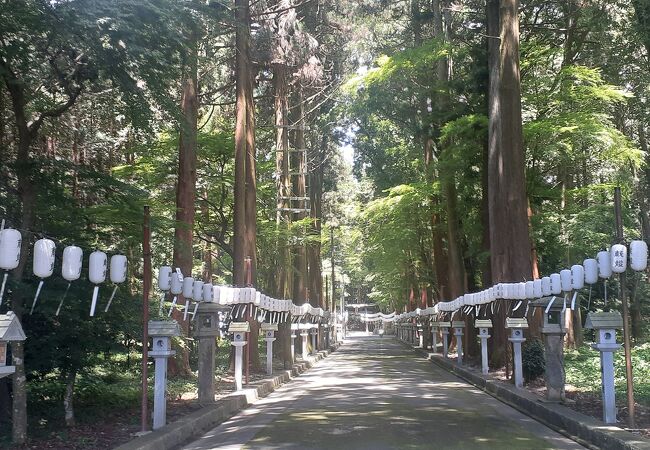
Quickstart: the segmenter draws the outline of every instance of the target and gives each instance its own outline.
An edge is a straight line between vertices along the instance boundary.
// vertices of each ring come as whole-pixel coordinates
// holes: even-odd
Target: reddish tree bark
[[[518,0],[488,0],[487,6],[489,46],[488,59],[490,68],[488,182],[491,258],[492,281],[496,283],[528,280],[532,278],[525,178],[525,161],[523,147],[519,66],[519,35]],[[500,308],[493,320],[491,363],[494,367],[504,364],[507,335],[504,327],[506,308]],[[494,38],[498,29],[501,43]]]

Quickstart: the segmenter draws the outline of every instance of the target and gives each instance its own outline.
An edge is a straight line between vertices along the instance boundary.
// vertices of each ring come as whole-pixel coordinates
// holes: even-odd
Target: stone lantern
[[[243,322],[231,322],[227,331],[234,336],[231,343],[235,348],[235,376],[234,374],[236,390],[242,390],[242,377],[243,355],[243,348],[247,343],[246,334],[250,332],[250,325],[248,321]]]
[[[261,329],[264,335],[264,339],[267,343],[266,350],[266,366],[268,375],[272,375],[273,371],[272,363],[273,353],[273,343],[276,339],[275,336],[275,332],[278,331],[278,324],[262,323],[261,325]]]
[[[439,322],[435,321],[431,321],[430,328],[431,328],[432,346],[432,351],[433,353],[437,353],[437,335],[439,326]]]
[[[443,322],[438,322],[438,325],[441,329],[443,344],[443,357],[447,358],[448,356],[448,341],[449,329],[451,326],[451,322],[447,322],[441,321]]]
[[[301,326],[297,323],[292,323],[291,326],[291,342],[290,346],[291,350],[291,355],[292,363],[296,361],[295,353],[296,339],[299,337],[297,331],[299,331],[299,326]]]
[[[492,328],[492,321],[489,319],[480,320],[482,319],[476,319],[475,322],[475,327],[479,329],[479,336],[481,340],[481,346],[482,374],[487,375],[489,370],[488,361],[488,348],[487,339],[491,337],[489,333],[489,329]]]
[[[616,423],[615,387],[614,366],[614,358],[613,353],[621,348],[621,345],[616,342],[616,330],[623,328],[623,318],[619,312],[590,312],[587,317],[586,321],[585,328],[590,329],[594,329],[596,333],[596,343],[591,346],[600,352],[601,362],[601,368],[603,415],[603,421],[608,424]]]
[[[148,326],[148,334],[152,339],[152,350],[147,354],[155,359],[154,399],[153,424],[153,429],[156,430],[162,427],[166,424],[166,393],[167,371],[167,360],[171,357],[175,355],[175,351],[171,349],[171,338],[182,334],[180,328],[176,321],[149,321]]]
[[[463,349],[462,338],[464,333],[465,323],[464,321],[452,321],[452,327],[454,330],[454,335],[456,336],[457,354],[457,365],[462,365],[463,359]]]
[[[528,324],[526,318],[506,318],[506,328],[512,331],[509,340],[513,345],[513,358],[515,385],[518,388],[523,388],[522,356],[521,348],[522,344],[526,339],[524,337],[524,329],[528,329]]]
[[[5,314],[0,314],[0,378],[11,375],[15,372],[15,366],[11,365],[7,365],[7,354],[9,342],[24,341],[26,338],[20,322],[16,315],[11,311],[9,311]]]
[[[306,360],[308,355],[308,342],[309,330],[310,324],[299,324],[299,328],[301,340],[301,356],[303,360]]]
[[[224,307],[212,302],[199,302],[196,317],[196,324],[194,336],[198,338],[199,357],[198,360],[198,398],[200,403],[209,403],[214,402],[215,390],[215,364],[216,338],[220,335],[219,312],[224,310]]]
[[[317,347],[318,327],[317,325],[313,324],[309,331],[311,337],[312,349],[312,355],[316,354],[318,350]]]

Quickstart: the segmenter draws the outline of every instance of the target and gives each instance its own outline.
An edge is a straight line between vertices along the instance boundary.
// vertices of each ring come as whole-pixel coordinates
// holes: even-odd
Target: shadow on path
[[[303,375],[209,432],[184,448],[188,450],[229,449],[463,449],[574,449],[583,447],[513,409],[425,360],[416,358],[392,337],[358,337],[350,337],[336,352]]]

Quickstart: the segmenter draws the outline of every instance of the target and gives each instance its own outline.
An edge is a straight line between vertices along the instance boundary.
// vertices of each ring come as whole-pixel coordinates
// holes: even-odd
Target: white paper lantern
[[[34,243],[33,266],[33,271],[36,276],[40,278],[47,278],[53,274],[55,258],[55,251],[56,247],[54,242],[49,239],[39,239]]]
[[[95,251],[90,254],[89,259],[89,280],[94,284],[99,284],[104,282],[106,278],[107,266],[107,257],[106,253],[99,251]]]
[[[531,299],[535,298],[534,293],[534,282],[532,281],[527,281],[525,284],[525,294],[527,299]]]
[[[105,313],[108,312],[118,288],[117,284],[123,283],[127,277],[127,265],[128,265],[126,256],[122,255],[113,255],[110,260],[110,267],[109,276],[112,283],[116,284],[114,288],[107,304],[104,311]],[[162,311],[162,301],[160,305]]]
[[[30,315],[32,314],[36,305],[40,293],[44,282],[44,279],[52,275],[54,269],[55,255],[55,244],[52,240],[46,239],[40,239],[34,243],[33,266],[33,273],[41,279],[38,285],[31,309]],[[4,282],[1,290],[4,290]]]
[[[542,279],[537,279],[533,281],[533,294],[534,298],[541,298],[543,295],[542,283]]]
[[[161,291],[165,292],[171,290],[172,276],[172,268],[169,266],[160,266],[158,274],[158,286]]]
[[[525,282],[521,282],[516,284],[516,296],[515,294],[516,299],[521,300],[526,299],[526,284]]]
[[[22,239],[21,233],[18,230],[7,228],[0,231],[0,269],[7,270],[14,270],[19,264]]]
[[[630,243],[630,267],[635,271],[642,271],[647,268],[648,260],[648,247],[646,242],[641,240],[635,240]]]
[[[610,253],[607,251],[600,251],[597,255],[599,273],[599,277],[605,279],[611,277],[612,273]]]
[[[584,260],[583,265],[585,273],[585,283],[590,284],[595,284],[598,280],[598,276],[599,272],[598,267],[598,260],[591,258]]]
[[[203,301],[208,302],[212,302],[213,296],[213,285],[210,283],[205,283],[203,286]]]
[[[182,294],[183,291],[184,279],[178,279],[180,278],[173,273],[172,274],[170,286],[170,292],[174,295],[176,296]]]
[[[127,276],[127,272],[128,264],[126,256],[122,255],[113,255],[110,260],[110,271],[109,273],[111,282],[117,284],[122,283],[126,280]]]
[[[612,272],[617,273],[622,273],[626,271],[627,265],[627,246],[620,244],[613,244],[610,250],[610,256],[611,268]]]
[[[90,313],[90,317],[94,316],[98,295],[99,287],[97,285],[104,282],[106,278],[107,266],[107,256],[104,252],[96,251],[89,255],[89,280],[97,286],[94,287]]]
[[[563,292],[568,292],[572,290],[572,275],[571,270],[567,269],[564,269],[560,271],[561,288]]]
[[[551,274],[550,278],[551,282],[551,294],[555,295],[559,295],[562,291],[562,287],[560,274],[556,273],[552,274]]]
[[[203,282],[199,280],[195,280],[193,284],[193,293],[191,298],[192,298],[196,301],[201,301],[203,297],[203,287],[204,283]]]
[[[182,290],[182,295],[187,299],[192,299],[193,297],[194,278],[192,277],[186,277],[183,279]]]
[[[69,282],[69,283],[60,301],[57,309],[55,315],[58,316],[60,312],[70,287],[70,283],[80,278],[83,261],[83,253],[82,249],[76,246],[68,246],[64,248],[62,259],[62,267],[61,274],[63,278]]]
[[[226,286],[222,286],[221,288],[220,286],[220,299],[219,304],[224,305],[224,306],[229,304],[230,300],[228,299],[232,297],[232,288]]]
[[[584,288],[585,278],[585,271],[583,265],[576,264],[571,267],[571,277],[572,289],[577,290]]]
[[[70,282],[74,281],[80,278],[82,268],[83,252],[81,248],[76,246],[66,246],[63,252],[62,261],[62,277],[66,280]]]

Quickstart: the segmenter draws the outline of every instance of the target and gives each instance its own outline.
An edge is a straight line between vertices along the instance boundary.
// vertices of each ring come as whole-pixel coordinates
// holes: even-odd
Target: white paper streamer
[[[551,300],[547,306],[545,310],[545,312],[547,315],[549,311],[556,299],[556,298],[554,295]]]
[[[173,299],[168,315],[168,317],[171,317],[173,310],[174,310],[177,303],[177,296],[174,296]]]
[[[93,317],[95,313],[96,305],[98,297],[99,286],[97,284],[94,288],[90,312],[90,317]]]
[[[32,315],[36,304],[43,285],[44,284],[44,280],[41,280],[38,285],[37,289],[33,302],[30,313],[30,315]]]
[[[55,316],[58,316],[61,310],[62,306],[70,288],[71,284],[72,283],[68,283],[67,287],[61,300],[56,311]]]
[[[108,312],[109,309],[113,299],[116,293],[118,286],[116,285],[112,293],[106,306],[104,311],[105,313]]]

